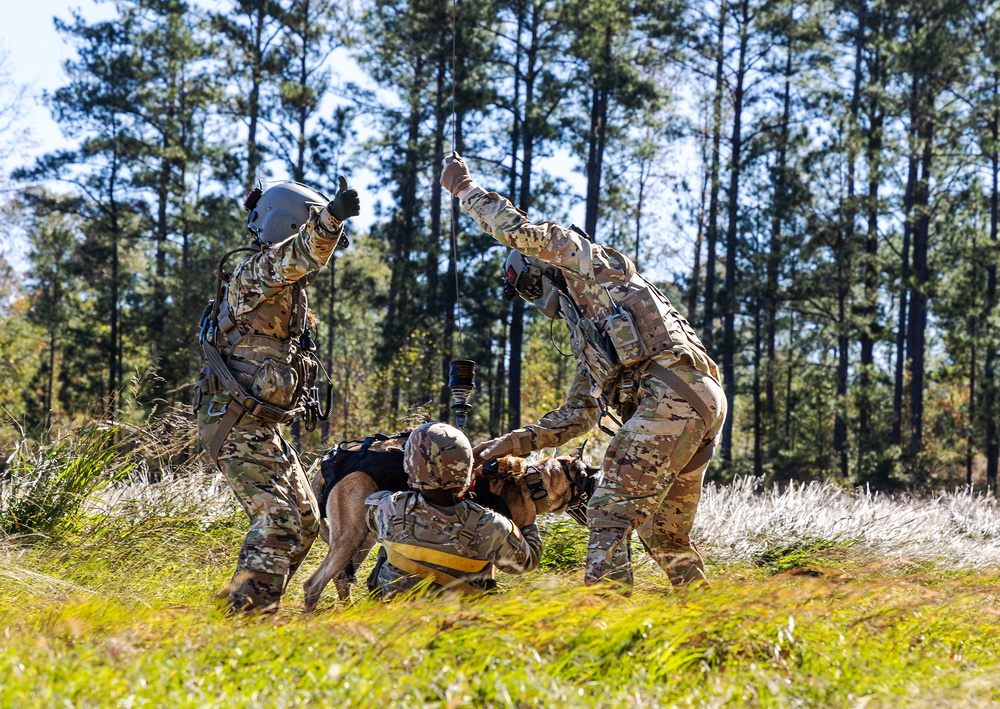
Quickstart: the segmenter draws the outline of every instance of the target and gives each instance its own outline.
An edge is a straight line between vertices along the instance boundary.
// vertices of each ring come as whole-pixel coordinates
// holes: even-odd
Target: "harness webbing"
[[[410,545],[397,544],[387,541],[383,541],[383,547],[386,551],[388,562],[405,573],[412,574],[424,578],[428,578],[444,588],[469,595],[479,594],[483,591],[456,577],[439,570],[431,568],[411,559],[397,551],[397,547],[409,547]]]
[[[238,422],[243,413],[247,412],[265,422],[277,424],[291,423],[301,412],[301,408],[287,411],[263,402],[245,391],[236,379],[218,351],[211,342],[203,341],[202,345],[210,370],[224,388],[233,398],[227,405],[227,410],[221,421],[215,436],[209,446],[209,453],[212,459],[217,461],[223,444],[232,429]]]
[[[490,562],[486,560],[473,559],[426,547],[396,542],[382,542],[390,546],[398,553],[413,561],[429,563],[465,573],[476,573],[482,571]]]
[[[711,460],[717,445],[717,436],[721,421],[713,421],[714,417],[708,404],[696,391],[675,372],[654,360],[649,362],[645,370],[671,388],[689,403],[704,420],[708,428],[705,436],[706,440],[686,465],[680,472],[687,473],[705,465]]]

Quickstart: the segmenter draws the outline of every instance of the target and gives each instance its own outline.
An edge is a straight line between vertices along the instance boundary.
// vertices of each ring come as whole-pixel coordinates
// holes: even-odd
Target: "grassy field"
[[[711,587],[674,592],[644,554],[636,553],[637,586],[632,598],[581,589],[585,531],[564,520],[544,519],[544,568],[524,577],[502,577],[502,592],[470,601],[422,597],[386,604],[366,599],[357,589],[350,605],[338,604],[331,587],[317,614],[301,613],[301,584],[326,548],[319,542],[281,611],[272,617],[231,620],[221,615],[212,596],[229,578],[245,524],[218,478],[190,471],[182,478],[104,487],[78,512],[44,538],[8,536],[0,545],[0,707],[408,706],[603,707],[704,706],[997,706],[1000,702],[1000,508],[991,500],[962,492],[929,499],[858,494],[819,484],[754,495],[747,483],[707,489],[697,527],[698,542],[710,566]]]

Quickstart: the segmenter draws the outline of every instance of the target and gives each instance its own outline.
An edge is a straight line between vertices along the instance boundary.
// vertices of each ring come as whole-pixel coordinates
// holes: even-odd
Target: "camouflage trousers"
[[[630,585],[632,581],[629,547],[631,532],[636,531],[646,550],[666,573],[674,586],[704,578],[704,567],[700,556],[690,541],[690,533],[701,495],[703,479],[707,464],[686,472],[680,473],[704,443],[710,430],[719,428],[727,410],[725,393],[716,381],[689,366],[680,365],[671,368],[709,403],[716,419],[707,423],[686,400],[661,381],[648,374],[643,377],[637,411],[612,438],[603,462],[603,478],[588,505],[588,525],[591,531],[585,580],[588,585],[603,579]]]
[[[232,429],[222,446],[217,463],[250,520],[250,528],[239,553],[231,595],[240,593],[241,579],[258,579],[252,583],[265,586],[262,596],[280,595],[310,548],[320,528],[318,505],[297,455],[281,436],[277,427],[245,414]],[[199,435],[206,449],[214,437],[231,398],[223,393],[204,398],[198,412]],[[269,580],[261,585],[261,578]],[[256,593],[255,587],[247,593]]]

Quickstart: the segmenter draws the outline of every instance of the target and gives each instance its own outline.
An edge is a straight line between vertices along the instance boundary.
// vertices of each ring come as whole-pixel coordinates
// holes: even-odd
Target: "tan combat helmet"
[[[473,454],[471,444],[463,432],[446,423],[426,423],[416,427],[411,433],[404,449],[404,466],[410,487],[419,490],[442,489],[456,489],[460,495],[467,490],[471,482]]]
[[[302,184],[290,181],[274,185],[262,193],[258,189],[251,192],[243,206],[249,211],[247,226],[261,244],[278,243],[294,235],[309,216],[311,206],[324,207],[329,201],[324,195]]]

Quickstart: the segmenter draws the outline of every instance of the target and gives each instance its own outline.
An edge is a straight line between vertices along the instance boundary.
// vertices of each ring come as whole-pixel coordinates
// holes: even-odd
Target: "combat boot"
[[[247,570],[238,570],[229,585],[228,602],[225,612],[230,615],[238,613],[272,613],[277,610],[285,583],[285,575]]]
[[[703,560],[692,544],[690,551],[675,554],[666,560],[653,556],[665,571],[674,587],[688,586],[694,584],[707,584]]]

